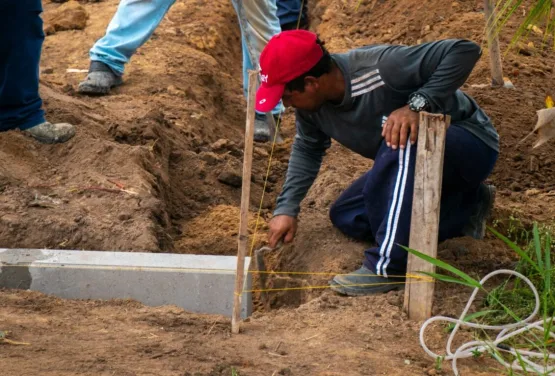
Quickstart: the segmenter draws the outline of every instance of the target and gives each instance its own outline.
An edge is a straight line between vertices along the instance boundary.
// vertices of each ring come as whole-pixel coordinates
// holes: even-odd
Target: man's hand
[[[279,215],[271,219],[269,226],[269,234],[268,232],[269,246],[275,248],[279,241],[283,239],[285,243],[291,243],[295,235],[297,228],[297,218],[285,215]]]
[[[415,143],[417,139],[419,120],[419,113],[410,110],[408,105],[398,109],[391,113],[383,127],[382,135],[385,139],[388,146],[396,150],[399,145],[401,149],[404,149],[407,142],[409,130],[410,132],[410,140],[411,144]]]

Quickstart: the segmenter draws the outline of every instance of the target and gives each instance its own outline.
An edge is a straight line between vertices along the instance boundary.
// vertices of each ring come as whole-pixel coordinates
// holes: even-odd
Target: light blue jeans
[[[116,74],[123,75],[125,65],[136,51],[140,47],[148,40],[176,0],[121,0],[117,10],[108,27],[105,36],[97,41],[90,51],[91,60],[106,63]],[[231,0],[237,13],[240,25],[242,37],[243,65],[243,85],[246,96],[248,85],[248,70],[259,66],[259,57],[263,49],[271,37],[281,31],[279,20],[277,14],[276,0]],[[277,113],[281,112],[282,107],[280,103],[272,112]]]

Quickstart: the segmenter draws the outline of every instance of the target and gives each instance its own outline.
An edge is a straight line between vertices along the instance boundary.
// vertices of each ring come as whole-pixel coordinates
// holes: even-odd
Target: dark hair
[[[307,72],[297,77],[286,84],[286,89],[291,91],[295,91],[304,92],[305,82],[304,83],[305,78],[309,76],[314,77],[319,77],[332,71],[333,61],[328,50],[324,46],[324,42],[317,38],[316,43],[319,45],[323,52],[323,56],[314,67],[313,67]]]

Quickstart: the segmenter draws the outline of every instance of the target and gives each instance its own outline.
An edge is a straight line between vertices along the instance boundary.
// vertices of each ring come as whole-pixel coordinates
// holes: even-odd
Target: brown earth
[[[81,2],[88,15],[85,30],[60,31],[47,37],[43,50],[41,90],[49,120],[75,123],[78,135],[65,145],[41,145],[19,132],[0,133],[0,247],[18,247],[221,254],[235,254],[240,190],[235,183],[241,171],[245,109],[242,89],[239,32],[234,12],[228,0],[205,2],[178,0],[150,41],[134,56],[126,71],[125,84],[108,97],[92,98],[78,95],[75,90],[84,73],[66,73],[67,68],[87,69],[89,48],[103,33],[119,1]],[[242,375],[431,375],[434,362],[418,346],[418,323],[407,321],[400,309],[401,294],[359,299],[339,298],[318,288],[270,294],[273,307],[282,309],[257,314],[244,328],[244,335],[229,338],[229,324],[225,318],[193,315],[173,307],[149,308],[133,302],[65,301],[29,292],[0,291],[0,330],[10,330],[12,340],[30,342],[30,346],[0,345],[0,367],[5,375],[181,375],[198,372],[204,375],[230,375],[233,367]],[[489,83],[487,49],[465,87],[493,118],[501,136],[501,155],[491,180],[499,188],[493,225],[505,231],[529,227],[532,220],[555,223],[555,142],[532,151],[533,139],[517,144],[535,125],[535,111],[543,107],[545,95],[552,93],[554,55],[540,47],[542,36],[530,35],[529,57],[512,50],[504,56],[505,71],[517,88],[513,90],[472,87]],[[310,2],[313,26],[334,53],[369,43],[412,43],[440,38],[463,37],[482,43],[484,17],[473,1],[361,1],[347,1],[317,0]],[[296,242],[266,257],[271,270],[322,273],[348,272],[358,266],[364,245],[347,239],[330,225],[326,211],[342,189],[371,166],[370,162],[334,143],[315,184],[304,203]],[[515,256],[500,242],[490,237],[484,241],[457,238],[440,245],[439,256],[476,276],[513,264]],[[267,221],[283,179],[294,129],[290,113],[284,120],[285,143],[276,147],[261,216]],[[461,288],[439,284],[433,312],[457,316],[469,293]],[[261,197],[270,145],[256,145],[251,205],[253,225]],[[275,278],[270,284],[275,287],[324,286],[329,274]],[[473,359],[464,363],[468,375],[500,375],[497,365]],[[505,51],[515,26],[513,22],[500,38]],[[62,5],[45,2],[45,19]],[[255,241],[262,245],[264,222]],[[439,349],[441,329],[433,333]]]

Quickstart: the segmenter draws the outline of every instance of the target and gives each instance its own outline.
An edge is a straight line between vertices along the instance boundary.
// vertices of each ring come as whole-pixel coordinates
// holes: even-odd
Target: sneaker
[[[377,275],[369,269],[363,266],[361,268],[349,274],[337,275],[329,283],[332,290],[342,295],[355,296],[372,295],[400,289],[404,288],[405,278],[393,277],[385,277]]]
[[[75,134],[75,129],[73,125],[66,123],[62,123],[54,124],[47,122],[45,122],[31,128],[25,130],[24,132],[30,135],[40,142],[48,144],[59,143],[63,143],[67,141],[72,138]]]
[[[493,185],[480,184],[478,201],[469,220],[469,221],[463,230],[463,235],[472,237],[479,240],[485,238],[486,226],[486,221],[490,218],[493,208],[495,199],[496,189]]]
[[[89,72],[85,80],[80,83],[78,87],[78,92],[82,94],[93,95],[103,95],[108,94],[111,89],[122,84],[123,82],[122,77],[118,75],[107,65],[98,61],[91,61]]]

